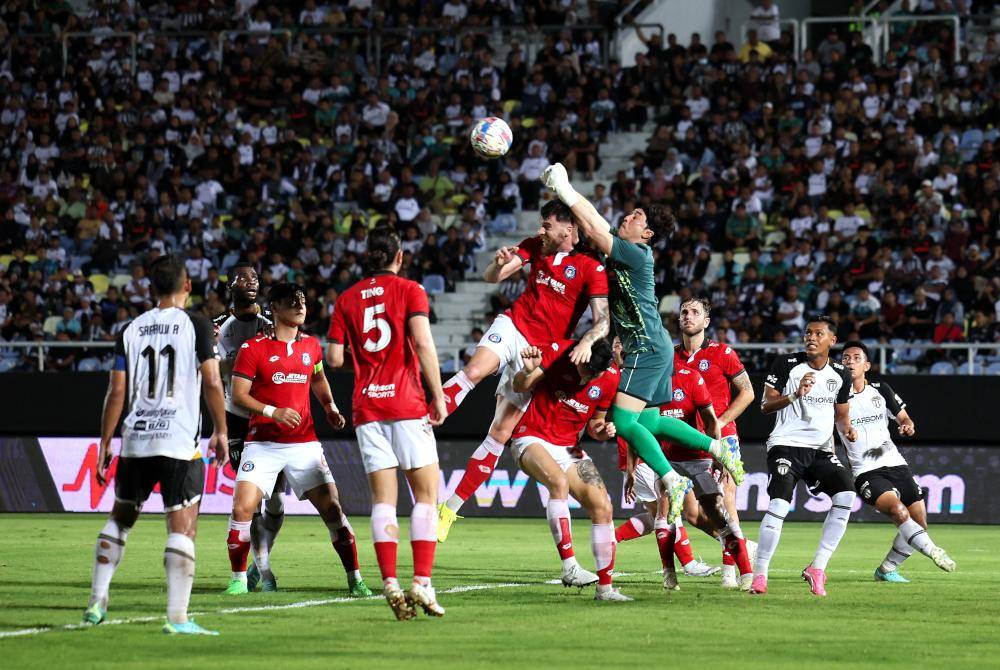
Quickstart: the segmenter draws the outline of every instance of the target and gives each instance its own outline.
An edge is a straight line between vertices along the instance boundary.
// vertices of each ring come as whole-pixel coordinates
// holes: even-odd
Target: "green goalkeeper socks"
[[[639,416],[638,423],[654,436],[667,440],[682,447],[694,450],[702,450],[709,451],[713,443],[713,439],[699,431],[683,421],[672,417],[660,415],[658,408],[648,406]]]
[[[672,467],[664,455],[657,439],[642,423],[640,413],[629,411],[616,406],[613,410],[612,419],[616,427],[617,435],[623,438],[637,455],[656,473],[658,477],[662,477],[672,471]]]

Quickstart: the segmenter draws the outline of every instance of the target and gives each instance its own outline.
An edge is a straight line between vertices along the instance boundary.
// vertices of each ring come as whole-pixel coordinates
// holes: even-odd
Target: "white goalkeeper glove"
[[[578,201],[580,197],[570,183],[565,167],[560,163],[556,163],[546,168],[542,173],[541,180],[544,185],[553,191],[561,201],[569,207],[571,207]]]

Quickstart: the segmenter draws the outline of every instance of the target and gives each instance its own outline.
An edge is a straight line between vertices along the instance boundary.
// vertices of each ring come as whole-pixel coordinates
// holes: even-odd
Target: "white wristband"
[[[575,190],[568,182],[564,187],[556,191],[557,195],[566,206],[572,208],[577,203],[580,198],[579,194]]]
[[[276,410],[276,407],[270,405],[266,405],[262,410],[262,414],[266,417],[271,418]]]

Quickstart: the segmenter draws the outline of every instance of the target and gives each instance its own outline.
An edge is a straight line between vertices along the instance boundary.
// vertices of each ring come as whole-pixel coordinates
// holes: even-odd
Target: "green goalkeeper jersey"
[[[672,351],[672,341],[664,327],[658,309],[658,303],[655,292],[653,251],[648,245],[624,241],[616,235],[613,240],[611,253],[608,259],[610,282],[610,309],[615,331],[622,343],[624,353],[658,352]]]

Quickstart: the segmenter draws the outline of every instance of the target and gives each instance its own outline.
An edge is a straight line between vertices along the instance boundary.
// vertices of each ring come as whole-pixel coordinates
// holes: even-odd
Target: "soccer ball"
[[[487,117],[476,122],[471,129],[470,140],[472,147],[477,154],[484,158],[490,159],[504,156],[510,149],[513,139],[512,131],[504,120],[496,117]]]

